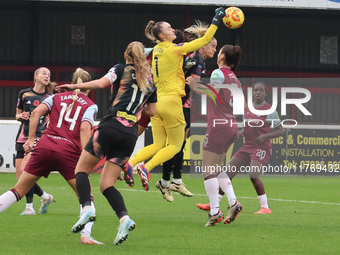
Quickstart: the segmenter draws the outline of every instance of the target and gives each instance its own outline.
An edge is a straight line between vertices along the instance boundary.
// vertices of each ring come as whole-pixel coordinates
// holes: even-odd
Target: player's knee
[[[154,146],[156,147],[154,147],[156,151],[158,151],[165,147],[167,145],[164,143],[165,144],[161,143],[154,143]]]
[[[169,153],[173,153],[175,155],[180,152],[181,148],[181,145],[183,144],[175,143],[171,143],[173,144],[169,144],[167,147],[169,151]]]
[[[259,177],[254,174],[250,174],[250,179],[253,184],[255,184],[260,181]]]

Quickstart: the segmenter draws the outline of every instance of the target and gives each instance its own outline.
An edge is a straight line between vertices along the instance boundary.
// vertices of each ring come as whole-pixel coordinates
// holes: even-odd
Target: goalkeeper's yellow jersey
[[[183,56],[190,52],[196,51],[207,44],[211,41],[218,27],[212,24],[208,29],[204,36],[190,42],[182,44],[176,44],[169,42],[165,41],[158,44],[154,47],[153,51],[152,66],[154,81],[157,88],[157,96],[160,97],[167,95],[176,95],[181,97],[185,96],[185,78],[183,70]]]

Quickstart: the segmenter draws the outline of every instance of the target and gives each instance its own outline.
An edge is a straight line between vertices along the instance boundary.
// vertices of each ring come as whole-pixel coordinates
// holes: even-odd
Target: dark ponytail
[[[232,71],[235,71],[239,65],[241,60],[242,50],[240,46],[236,45],[237,46],[229,45],[224,45],[221,50],[221,54],[224,54],[225,58],[225,63],[229,66]]]

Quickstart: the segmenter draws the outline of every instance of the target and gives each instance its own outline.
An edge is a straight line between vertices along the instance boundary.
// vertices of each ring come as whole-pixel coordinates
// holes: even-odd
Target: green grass
[[[239,176],[232,181],[239,201],[243,204],[244,208],[237,220],[228,225],[220,224],[207,228],[203,226],[208,220],[207,213],[196,209],[196,203],[208,203],[203,184],[203,179],[183,176],[188,189],[194,193],[194,197],[186,198],[174,193],[174,203],[166,202],[153,184],[162,176],[152,173],[150,191],[146,192],[140,188],[138,175],[136,186],[131,188],[121,182],[116,183],[125,200],[130,216],[136,223],[136,228],[130,235],[128,240],[119,246],[113,246],[112,242],[115,237],[118,224],[118,219],[99,190],[99,174],[94,174],[91,178],[97,213],[97,220],[94,225],[92,235],[106,244],[101,246],[80,245],[80,234],[72,234],[70,230],[72,226],[78,219],[79,207],[75,194],[59,174],[51,174],[48,179],[42,178],[39,182],[43,189],[54,195],[56,202],[50,206],[47,215],[19,216],[24,208],[25,198],[0,215],[0,254],[131,254],[340,254],[340,246],[338,242],[340,235],[340,178],[292,177],[278,177],[266,176],[262,178],[265,183],[270,205],[273,212],[271,215],[253,215],[260,208],[252,184],[246,176]],[[0,194],[13,187],[16,181],[15,174],[1,173],[0,178]],[[227,199],[223,198],[221,205],[222,211],[227,212]],[[35,196],[35,210],[38,211],[41,201]]]

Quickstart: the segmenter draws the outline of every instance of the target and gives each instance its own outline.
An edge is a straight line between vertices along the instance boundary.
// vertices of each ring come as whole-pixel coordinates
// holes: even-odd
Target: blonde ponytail
[[[88,72],[81,68],[77,68],[74,74],[73,75],[72,81],[74,84],[78,84],[89,81],[91,80],[91,76]],[[66,112],[67,112],[72,109],[74,104],[77,99],[80,92],[85,90],[80,89],[76,89],[75,92],[75,94],[73,98],[73,102],[67,107]]]
[[[80,94],[80,89],[76,89],[75,92],[75,94],[73,98],[73,102],[67,107],[66,112],[70,111],[73,107],[74,104],[78,97],[79,92]]]
[[[196,36],[198,38],[203,37],[207,31],[209,27],[209,25],[199,20],[195,20],[195,23],[191,26],[185,29],[185,31]]]
[[[151,72],[149,64],[146,59],[144,51],[144,47],[143,44],[137,41],[134,41],[129,44],[126,50],[126,54],[131,58],[134,64],[135,68],[136,77],[137,83],[141,90],[145,93],[150,89],[149,77]]]

